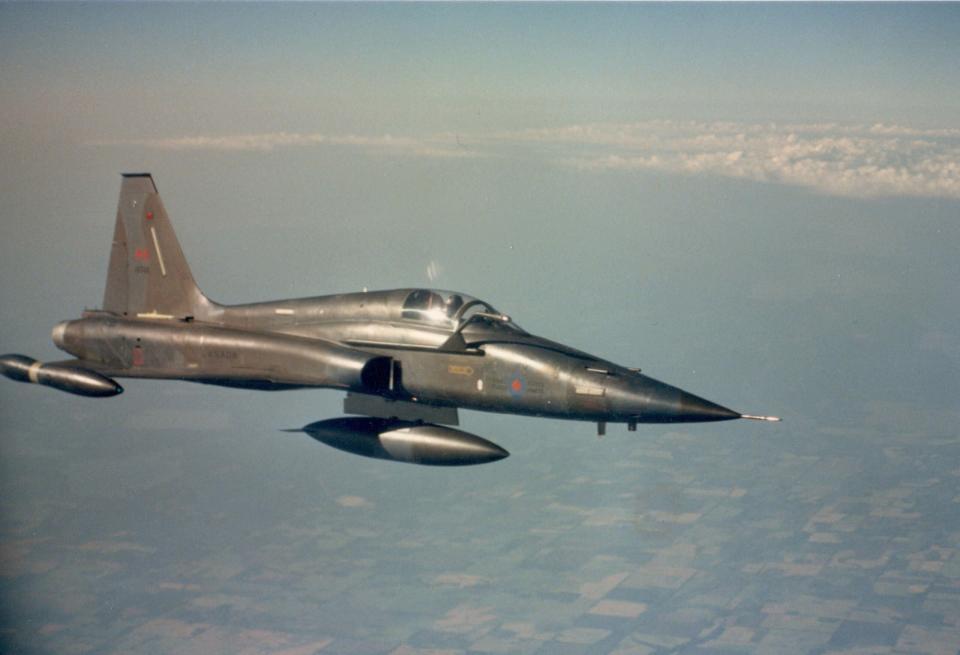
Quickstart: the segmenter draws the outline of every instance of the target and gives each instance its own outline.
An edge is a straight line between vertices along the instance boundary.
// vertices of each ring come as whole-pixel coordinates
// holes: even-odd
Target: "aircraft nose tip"
[[[611,399],[619,410],[633,415],[641,422],[660,423],[724,421],[742,418],[740,413],[673,386],[641,375],[621,395]]]
[[[679,420],[686,421],[717,421],[737,419],[741,417],[740,413],[687,392],[681,392],[679,396],[678,409]]]

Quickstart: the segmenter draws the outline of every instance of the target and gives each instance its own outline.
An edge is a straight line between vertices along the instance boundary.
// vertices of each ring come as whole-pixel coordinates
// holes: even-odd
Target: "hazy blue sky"
[[[785,423],[613,429],[599,442],[591,425],[464,412],[462,425],[512,451],[503,463],[462,471],[439,471],[365,460],[280,431],[340,413],[335,392],[254,393],[170,383],[126,381],[124,395],[101,403],[0,379],[0,650],[31,652],[188,652],[415,653],[428,652],[625,653],[955,652],[960,639],[960,437],[960,258],[960,4],[367,5],[0,4],[0,10],[0,350],[57,360],[48,332],[56,322],[100,304],[121,171],[152,171],[200,287],[225,303],[375,288],[432,285],[484,297],[529,330],[631,366],[740,411],[783,415]]]
[[[960,105],[956,59],[960,12],[954,3],[933,5],[796,4],[784,5],[440,5],[252,5],[227,9],[213,5],[3,5],[0,26],[5,128],[20,137],[56,134],[74,140],[176,136],[237,131],[414,132],[542,127],[581,122],[657,119],[906,122],[913,127],[953,127]]]

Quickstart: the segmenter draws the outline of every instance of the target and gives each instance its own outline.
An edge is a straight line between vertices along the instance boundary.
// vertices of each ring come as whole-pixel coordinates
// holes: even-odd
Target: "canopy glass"
[[[495,329],[504,329],[517,332],[524,332],[521,328],[486,302],[462,293],[431,289],[418,289],[411,292],[404,301],[402,311],[402,319],[425,323],[453,330],[466,321],[470,321],[471,326],[482,326]]]

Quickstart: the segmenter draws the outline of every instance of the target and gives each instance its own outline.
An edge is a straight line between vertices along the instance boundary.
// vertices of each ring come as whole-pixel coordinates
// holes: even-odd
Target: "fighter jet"
[[[500,460],[509,454],[493,442],[457,429],[458,408],[593,422],[602,436],[608,423],[625,423],[632,432],[640,424],[752,419],[778,422],[776,417],[741,414],[623,366],[529,333],[487,302],[460,292],[413,288],[363,292],[225,306],[208,299],[197,287],[150,173],[123,174],[102,309],[84,311],[80,318],[59,323],[52,331],[53,343],[75,359],[48,363],[13,354],[0,357],[0,372],[10,378],[89,397],[112,397],[124,391],[114,378],[171,379],[256,390],[323,388],[345,391],[344,416],[304,426],[302,431],[328,445],[365,456],[426,465],[471,465]]]

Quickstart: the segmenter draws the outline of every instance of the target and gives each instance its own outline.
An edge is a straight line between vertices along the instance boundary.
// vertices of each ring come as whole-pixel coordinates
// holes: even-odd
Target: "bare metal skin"
[[[458,424],[457,408],[597,422],[600,435],[608,422],[627,423],[631,431],[640,423],[700,422],[735,419],[780,420],[773,417],[744,415],[614,363],[528,333],[485,302],[462,293],[424,289],[398,289],[228,306],[210,301],[197,287],[150,174],[125,174],[123,178],[102,310],[86,311],[80,319],[59,323],[53,330],[53,343],[77,359],[45,364],[19,354],[0,357],[0,372],[14,380],[41,384],[83,396],[104,397],[122,393],[117,377],[173,379],[252,389],[329,388],[347,391],[344,412],[365,417],[332,419],[308,425],[303,431],[326,444],[365,456],[430,465],[465,465],[506,458],[508,452],[477,436],[445,426]]]

